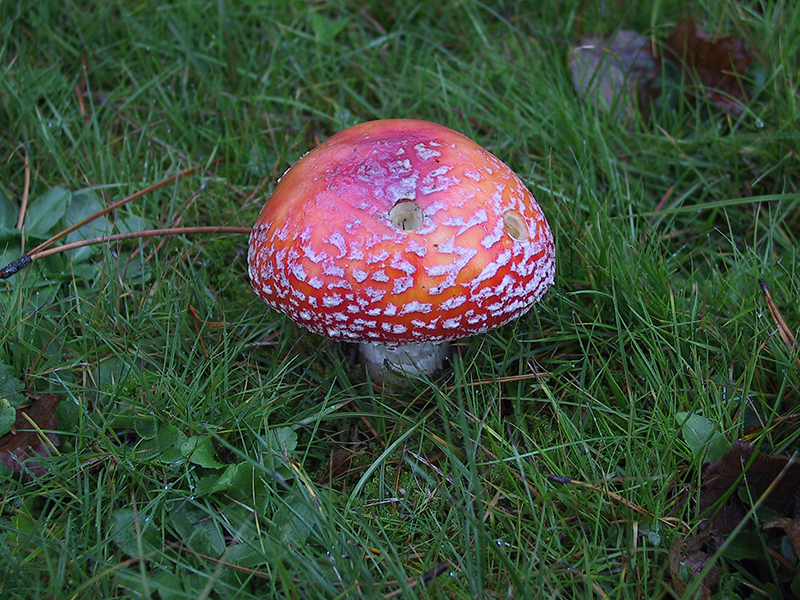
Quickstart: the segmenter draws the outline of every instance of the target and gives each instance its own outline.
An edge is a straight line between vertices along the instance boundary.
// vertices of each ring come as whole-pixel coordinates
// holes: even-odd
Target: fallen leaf
[[[581,38],[577,46],[569,52],[569,62],[574,86],[579,95],[601,110],[610,111],[625,122],[629,122],[637,110],[646,113],[650,101],[656,94],[652,85],[660,72],[660,59],[652,53],[650,40],[634,31],[622,30],[610,37],[586,36]]]
[[[794,551],[800,558],[800,460],[788,456],[767,454],[742,441],[737,441],[729,452],[725,453],[720,460],[708,464],[703,477],[698,506],[700,516],[706,527],[701,534],[677,540],[670,549],[670,570],[675,590],[681,595],[692,578],[698,576],[713,555],[740,524],[744,530],[751,531],[756,528],[753,520],[742,524],[752,504],[763,497],[762,507],[779,516],[761,520],[761,532],[772,533],[782,530]],[[769,553],[755,544],[757,560],[750,554],[738,558],[750,560],[745,565],[739,560],[732,560],[740,570],[757,569],[760,564],[771,560]],[[715,564],[699,587],[700,597],[707,598],[716,591],[719,580],[720,566]],[[747,544],[741,532],[734,541],[728,540],[728,549],[733,549],[737,542]],[[777,567],[756,572],[772,573]]]
[[[317,483],[332,485],[333,481],[342,477],[349,473],[353,460],[357,455],[355,452],[349,449],[339,449],[332,453],[330,457],[328,467],[325,473],[317,478]]]
[[[692,19],[685,19],[679,22],[666,41],[669,57],[682,67],[683,79],[689,93],[707,98],[717,107],[735,116],[740,116],[747,97],[746,91],[742,84],[742,77],[753,62],[744,39],[731,36],[723,36],[711,39],[701,26]]]
[[[692,580],[699,576],[713,553],[705,547],[705,538],[701,536],[692,536],[685,539],[678,540],[671,548],[669,554],[669,567],[674,589],[682,595]],[[722,570],[719,566],[713,566],[698,587],[698,599],[705,600],[711,597],[711,592],[718,584]]]
[[[58,423],[55,410],[61,398],[53,394],[47,394],[34,399],[33,403],[18,407],[14,427],[10,432],[0,437],[0,463],[12,468],[14,472],[28,478],[43,475],[48,469],[39,465],[35,459],[51,455],[53,448],[60,446],[60,439],[51,431],[57,429]],[[45,432],[46,440],[38,433],[37,428]]]
[[[746,486],[748,496],[756,499],[766,492],[782,473],[781,478],[765,498],[763,506],[774,511],[783,517],[800,518],[800,461],[781,455],[771,455],[758,451],[752,446],[744,442],[737,441],[732,449],[719,460],[709,464],[704,474],[699,503],[700,514],[713,517],[710,531],[719,542],[737,526],[749,508],[736,492]],[[712,509],[727,495],[727,499],[714,516]],[[736,483],[736,490],[732,489]]]
[[[766,520],[762,525],[765,530],[776,529],[782,529],[784,533],[788,538],[795,553],[797,559],[800,560],[800,518],[791,519],[780,517]]]

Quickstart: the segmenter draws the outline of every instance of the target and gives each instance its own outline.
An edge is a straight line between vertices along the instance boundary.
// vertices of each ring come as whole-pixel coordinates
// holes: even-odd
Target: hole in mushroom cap
[[[525,241],[529,239],[529,230],[522,216],[517,212],[512,210],[504,213],[504,220],[505,230],[511,238],[517,241]]]
[[[418,228],[422,223],[424,218],[422,209],[415,201],[408,199],[400,199],[389,212],[390,219],[394,226],[405,231],[412,231]]]

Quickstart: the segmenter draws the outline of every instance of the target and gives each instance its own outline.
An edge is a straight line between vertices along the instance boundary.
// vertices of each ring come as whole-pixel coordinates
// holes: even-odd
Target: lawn
[[[732,492],[756,518],[722,540],[705,539],[699,564],[686,548],[709,522],[701,515],[704,463],[720,460],[741,439],[765,454],[791,456],[800,446],[800,359],[790,334],[800,331],[800,4],[788,1],[537,2],[417,1],[101,2],[4,0],[0,5],[0,254],[3,266],[83,217],[160,182],[166,182],[55,243],[150,229],[219,226],[250,228],[280,176],[297,159],[343,127],[390,116],[427,119],[463,132],[508,164],[528,186],[549,218],[557,248],[556,284],[535,308],[513,324],[457,342],[445,370],[407,385],[372,385],[350,348],[311,333],[270,309],[252,292],[247,273],[247,237],[239,233],[180,233],[102,243],[41,258],[0,284],[0,427],[26,410],[37,414],[0,441],[0,599],[211,598],[674,598],[678,597],[787,598],[799,595],[800,501],[787,468],[773,487],[796,502],[781,536],[756,487]],[[694,18],[713,38],[743,39],[752,62],[739,79],[746,93],[734,110],[699,90],[666,58],[651,84],[660,91],[645,112],[606,110],[576,93],[568,54],[584,36],[636,30],[662,55],[668,37],[682,18]]]

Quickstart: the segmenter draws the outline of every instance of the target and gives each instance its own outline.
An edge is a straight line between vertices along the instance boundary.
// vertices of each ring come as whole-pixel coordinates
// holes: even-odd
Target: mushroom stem
[[[389,346],[380,343],[362,342],[359,345],[361,356],[373,381],[383,382],[391,378],[391,373],[404,375],[413,378],[423,374],[429,375],[442,368],[443,363],[449,352],[449,342],[431,342],[415,343],[396,346]]]

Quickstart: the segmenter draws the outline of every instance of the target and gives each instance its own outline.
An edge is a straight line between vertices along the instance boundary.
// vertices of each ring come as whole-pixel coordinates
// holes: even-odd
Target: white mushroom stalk
[[[385,344],[373,342],[359,342],[360,353],[372,380],[379,382],[385,380],[388,373],[395,373],[404,375],[408,377],[417,378],[423,374],[429,375],[441,369],[449,353],[449,342],[425,342],[391,346]]]
[[[379,379],[388,369],[411,375],[436,372],[447,356],[447,342],[497,327],[523,315],[544,295],[554,279],[555,251],[551,229],[531,193],[509,167],[470,139],[446,127],[423,121],[397,119],[364,123],[338,133],[300,159],[281,179],[262,211],[251,235],[248,258],[251,281],[256,292],[271,306],[312,331],[338,340],[360,342],[362,355],[372,377]]]

